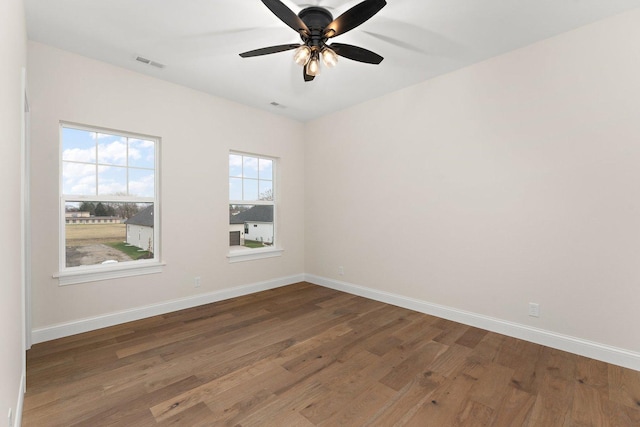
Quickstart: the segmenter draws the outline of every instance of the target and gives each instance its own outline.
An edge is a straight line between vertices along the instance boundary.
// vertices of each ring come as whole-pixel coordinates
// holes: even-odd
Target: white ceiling
[[[25,0],[28,34],[30,39],[275,113],[306,121],[417,83],[578,27],[640,6],[640,0],[387,0],[388,4],[374,17],[359,27],[332,40],[364,47],[385,57],[381,65],[369,65],[341,58],[336,68],[326,69],[312,82],[304,83],[301,68],[292,61],[293,51],[243,59],[237,55],[241,52],[273,45],[299,42],[298,35],[278,19],[258,0]],[[360,0],[282,0],[296,13],[306,5],[319,5],[330,10],[336,18]],[[163,70],[134,61],[138,55],[166,65]]]

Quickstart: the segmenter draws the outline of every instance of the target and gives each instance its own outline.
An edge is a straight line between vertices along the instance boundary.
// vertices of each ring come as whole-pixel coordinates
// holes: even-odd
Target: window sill
[[[246,248],[242,249],[230,250],[227,256],[229,263],[233,263],[254,260],[268,258],[277,257],[281,256],[284,250],[276,248],[266,248],[250,249]]]
[[[97,267],[93,266],[83,267],[79,267],[73,270],[58,272],[52,276],[58,279],[60,286],[113,279],[127,277],[150,274],[161,273],[165,264],[155,261],[146,263],[123,265],[104,267],[105,266]]]

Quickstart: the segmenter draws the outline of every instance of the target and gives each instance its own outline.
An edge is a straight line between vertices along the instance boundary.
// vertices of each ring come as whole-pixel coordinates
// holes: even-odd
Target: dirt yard
[[[100,264],[105,261],[114,260],[119,262],[132,260],[129,256],[118,250],[103,244],[109,242],[122,242],[126,240],[126,224],[71,224],[66,226],[66,267],[73,267],[83,265],[93,265]]]
[[[118,250],[103,244],[92,244],[94,245],[78,246],[66,246],[66,267],[73,267],[83,265],[94,265],[103,263],[104,261],[113,260],[120,262],[133,260],[124,253]]]

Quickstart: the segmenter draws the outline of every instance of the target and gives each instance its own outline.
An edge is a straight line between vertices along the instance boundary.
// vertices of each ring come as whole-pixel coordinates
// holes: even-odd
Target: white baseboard
[[[32,330],[32,343],[35,344],[98,329],[171,312],[194,307],[279,287],[303,281],[305,278],[304,274],[299,274],[241,286],[235,287],[160,303],[83,319]]]
[[[624,367],[640,371],[640,354],[635,352],[545,330],[457,309],[382,291],[309,274],[305,274],[305,278],[307,282],[390,304],[457,322],[561,350]]]

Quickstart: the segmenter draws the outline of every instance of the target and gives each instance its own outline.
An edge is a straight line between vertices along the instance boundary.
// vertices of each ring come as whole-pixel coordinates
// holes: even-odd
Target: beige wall
[[[302,125],[290,120],[40,44],[29,43],[29,81],[32,97],[32,157],[33,267],[33,325],[34,329],[136,308],[220,290],[303,273],[304,264],[303,253],[303,164]],[[162,259],[166,264],[164,273],[60,287],[52,276],[58,269],[58,124],[60,120],[161,137],[161,237]],[[241,151],[279,157],[279,213],[281,217],[279,238],[285,251],[282,257],[230,264],[225,257],[229,249],[228,188],[228,150]],[[201,288],[193,288],[196,275],[201,277]]]
[[[640,303],[640,77],[640,9],[541,42],[309,123],[306,149],[305,272],[316,275],[626,349],[640,352],[640,341],[635,331]],[[540,303],[540,319],[528,317],[528,302]],[[338,266],[344,266],[345,276],[338,276]]]
[[[0,353],[0,411],[2,422],[7,423],[7,413],[10,407],[15,417],[17,410],[21,378],[23,371],[22,300],[21,235],[20,224],[21,188],[21,172],[22,102],[24,95],[22,88],[22,70],[26,63],[26,38],[23,5],[22,0],[3,0],[0,4],[0,171],[0,237],[0,268],[2,275],[0,282],[0,342],[2,346]]]

